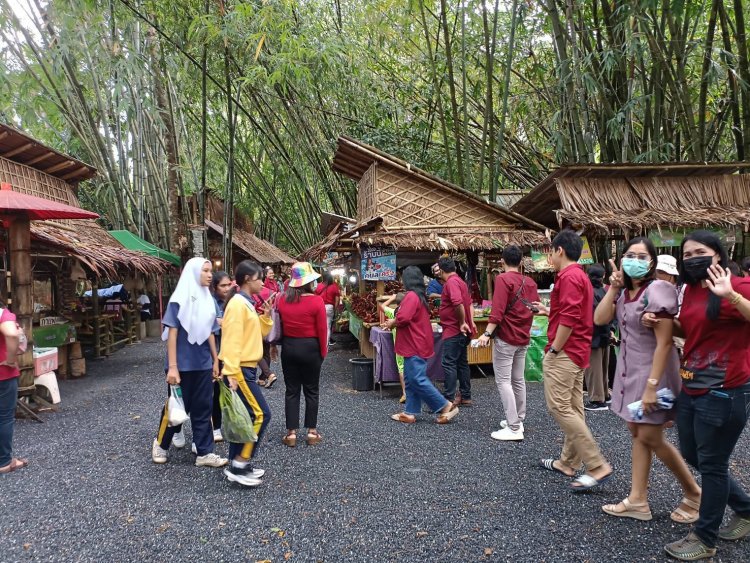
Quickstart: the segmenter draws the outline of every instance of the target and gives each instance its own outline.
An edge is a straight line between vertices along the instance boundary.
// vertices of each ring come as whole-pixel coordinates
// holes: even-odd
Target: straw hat
[[[296,288],[302,287],[315,280],[319,279],[321,276],[319,273],[315,272],[311,264],[307,262],[300,262],[293,264],[291,270],[291,278],[288,286]]]
[[[677,269],[677,262],[676,258],[670,255],[659,255],[657,258],[657,263],[656,270],[662,271],[670,275],[676,276],[680,275]]]

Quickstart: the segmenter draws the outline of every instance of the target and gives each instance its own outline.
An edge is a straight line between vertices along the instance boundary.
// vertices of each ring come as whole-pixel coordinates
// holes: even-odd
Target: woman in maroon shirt
[[[282,326],[282,342],[281,361],[286,389],[285,398],[285,412],[287,433],[282,440],[285,445],[292,447],[296,446],[297,432],[299,427],[300,393],[305,392],[305,426],[307,430],[307,444],[312,445],[320,443],[322,438],[317,429],[320,370],[328,349],[327,336],[326,312],[322,298],[314,294],[314,285],[320,274],[316,273],[308,262],[294,264],[288,290],[276,303]]]
[[[458,413],[458,407],[443,397],[430,380],[426,373],[427,360],[434,355],[434,345],[432,329],[423,276],[419,268],[415,266],[409,266],[403,271],[402,280],[406,293],[397,311],[396,316],[383,324],[383,329],[390,330],[396,327],[395,353],[404,357],[404,372],[406,399],[405,411],[392,415],[391,419],[405,423],[415,423],[417,415],[421,413],[423,401],[434,412],[439,414],[435,422],[442,424],[450,422]]]
[[[677,423],[681,453],[688,462],[700,472],[702,479],[702,493],[698,519],[693,530],[683,539],[665,546],[666,552],[681,561],[712,557],[716,552],[717,539],[734,540],[750,535],[750,496],[729,473],[729,460],[747,421],[750,404],[750,279],[733,277],[728,268],[728,255],[718,236],[708,231],[697,231],[687,236],[682,242],[680,273],[686,285],[678,329],[686,338],[681,372],[683,388],[677,402]],[[727,504],[735,513],[727,526],[720,528]]]

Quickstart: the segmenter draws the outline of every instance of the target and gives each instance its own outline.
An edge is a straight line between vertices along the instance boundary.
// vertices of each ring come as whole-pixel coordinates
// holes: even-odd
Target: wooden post
[[[98,292],[98,278],[95,278],[92,282],[93,327],[94,354],[96,358],[100,357],[101,345],[101,339],[102,337],[100,327],[100,312]]]
[[[385,282],[383,281],[377,281],[376,284],[376,289],[377,297],[379,297],[385,294]]]
[[[9,236],[9,241],[11,276],[11,292],[14,303],[13,310],[17,317],[17,321],[23,329],[28,339],[28,347],[26,353],[19,357],[20,378],[19,383],[19,395],[33,394],[35,386],[34,381],[33,356],[33,337],[32,333],[33,319],[32,273],[30,251],[30,220],[24,216],[18,216],[10,219]]]

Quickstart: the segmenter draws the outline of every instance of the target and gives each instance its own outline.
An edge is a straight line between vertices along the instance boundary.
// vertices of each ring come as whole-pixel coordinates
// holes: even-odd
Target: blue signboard
[[[369,281],[388,281],[396,279],[396,254],[394,249],[389,247],[368,247],[361,250],[361,279]]]

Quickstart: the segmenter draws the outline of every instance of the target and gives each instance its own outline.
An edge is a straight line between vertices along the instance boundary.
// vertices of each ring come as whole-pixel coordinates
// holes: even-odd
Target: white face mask
[[[313,291],[317,288],[318,284],[318,282],[317,281],[313,281],[311,286]]]

